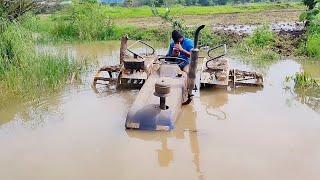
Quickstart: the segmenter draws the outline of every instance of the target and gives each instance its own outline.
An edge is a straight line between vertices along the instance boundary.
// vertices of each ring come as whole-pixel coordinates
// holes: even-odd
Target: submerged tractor
[[[184,60],[177,57],[165,57],[157,56],[153,47],[142,41],[137,41],[127,48],[127,37],[123,37],[121,41],[120,54],[120,64],[115,66],[107,66],[100,68],[94,78],[94,88],[97,84],[114,85],[118,88],[141,88],[134,102],[129,110],[126,118],[125,127],[128,129],[153,130],[164,130],[168,131],[174,129],[174,124],[181,112],[182,105],[186,105],[191,102],[195,91],[199,91],[201,87],[222,87],[226,88],[230,85],[234,87],[246,85],[263,86],[263,79],[262,75],[254,72],[248,72],[234,69],[230,71],[228,61],[225,57],[226,53],[226,45],[221,45],[213,48],[208,51],[208,59],[204,57],[199,56],[198,40],[200,32],[205,26],[203,25],[196,29],[194,36],[194,47],[191,51],[189,70],[187,73],[181,70],[179,64]],[[137,43],[141,44],[151,49],[152,53],[137,53],[130,49]],[[217,48],[223,48],[224,52],[215,56],[211,55]],[[202,66],[198,66],[198,62],[202,62]]]

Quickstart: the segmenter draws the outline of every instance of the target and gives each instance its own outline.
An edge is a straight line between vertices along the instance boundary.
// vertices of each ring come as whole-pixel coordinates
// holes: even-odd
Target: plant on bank
[[[72,5],[58,12],[52,16],[52,18],[54,25],[52,32],[53,36],[64,39],[68,40],[72,39],[87,40],[104,40],[108,39],[114,35],[115,31],[115,27],[110,18],[106,14],[105,10],[102,5],[96,3],[84,2],[78,2],[74,1]]]
[[[300,15],[300,20],[302,20],[306,22],[306,39],[305,43],[300,45],[300,51],[305,52],[303,53],[309,56],[319,59],[320,59],[320,8],[320,4],[319,0],[303,0],[304,4],[308,7],[308,10],[304,12]]]
[[[0,106],[4,106],[8,100],[12,100],[13,98],[22,99],[26,99],[38,97],[41,94],[56,90],[64,85],[71,74],[77,71],[75,63],[65,58],[61,58],[48,55],[38,55],[35,50],[35,46],[31,32],[21,25],[25,19],[21,13],[13,19],[8,17],[3,8],[1,12],[1,20],[0,43],[0,99],[1,103]],[[21,1],[9,1],[14,2],[10,6],[6,6],[6,10],[10,9],[14,9],[14,7],[19,7]]]
[[[288,77],[286,77],[286,81],[293,80],[294,82],[294,90],[300,94],[314,97],[319,98],[320,98],[320,81],[313,78],[307,73],[303,72],[298,72],[300,73],[296,73],[294,76]]]
[[[259,64],[264,64],[270,61],[274,60],[279,59],[280,55],[274,51],[273,52],[273,48],[275,40],[275,36],[273,32],[271,32],[268,25],[264,25],[255,29],[252,35],[245,38],[244,39],[241,43],[236,46],[236,49],[239,54],[246,59],[248,59],[253,60]]]
[[[275,36],[274,38],[274,33],[270,31],[270,30],[268,25],[264,25],[261,27],[257,27],[259,28],[255,29],[252,35],[245,39],[246,44],[250,47],[252,48],[256,47],[260,48],[264,48],[272,46],[274,42]]]

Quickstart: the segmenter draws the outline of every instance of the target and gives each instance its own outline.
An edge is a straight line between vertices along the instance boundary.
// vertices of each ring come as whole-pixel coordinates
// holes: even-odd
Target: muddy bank
[[[275,23],[271,23],[269,26],[271,32],[272,31],[280,35],[284,35],[286,34],[295,36],[303,32],[304,26],[304,22],[279,22]],[[249,25],[243,24],[233,24],[229,25],[225,24],[214,24],[212,28],[213,28],[213,31],[221,31],[232,32],[236,33],[240,35],[252,35],[255,29],[256,29],[263,26],[264,25],[258,24],[253,24]]]
[[[290,56],[294,54],[299,45],[302,41],[304,37],[305,32],[304,23],[302,22],[281,22],[279,23],[273,23],[269,25],[269,30],[275,34],[274,42],[271,48],[274,52],[284,56]],[[212,27],[214,34],[218,36],[225,37],[226,42],[229,46],[233,46],[238,44],[242,42],[244,38],[249,37],[247,36],[252,36],[254,31],[258,28],[264,26],[260,24],[251,25],[235,24],[229,25],[221,24],[217,24]]]

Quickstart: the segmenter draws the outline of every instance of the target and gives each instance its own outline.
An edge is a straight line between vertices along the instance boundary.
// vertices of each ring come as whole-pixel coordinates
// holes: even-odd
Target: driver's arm
[[[192,41],[186,41],[185,44],[186,42],[185,48],[187,49],[185,49],[180,45],[182,44],[177,44],[176,43],[175,48],[179,49],[180,53],[184,54],[185,56],[189,58],[191,55],[191,49],[192,49],[194,45]]]
[[[190,57],[191,55],[192,54],[188,51],[182,48],[180,52],[184,54],[186,57]]]

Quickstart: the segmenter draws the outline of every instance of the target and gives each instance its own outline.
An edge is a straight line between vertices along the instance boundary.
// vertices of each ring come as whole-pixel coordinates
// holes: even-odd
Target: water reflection
[[[233,179],[260,179],[262,174],[267,179],[276,179],[280,176],[284,179],[291,179],[296,177],[293,171],[306,179],[319,179],[320,175],[317,170],[319,153],[319,115],[313,111],[320,108],[310,97],[301,97],[292,92],[284,92],[282,83],[286,75],[292,75],[301,68],[300,63],[292,60],[276,62],[266,70],[265,88],[245,87],[233,89],[201,89],[199,97],[195,97],[193,104],[183,107],[174,131],[170,132],[124,131],[124,126],[127,110],[134,100],[139,90],[126,90],[122,91],[100,87],[96,93],[90,88],[94,72],[90,72],[85,75],[84,85],[74,86],[56,95],[48,94],[49,99],[42,99],[34,105],[28,104],[21,105],[15,104],[0,110],[0,163],[1,179],[21,179],[21,177],[35,177],[32,179],[49,179],[57,174],[61,174],[61,179],[102,179],[131,179],[135,177],[139,179]],[[99,41],[100,47],[89,44],[80,45],[80,49],[64,48],[73,56],[84,56],[92,51],[92,57],[100,58],[102,66],[117,60],[109,57],[118,55],[118,45],[113,46]],[[234,59],[230,65],[246,70],[250,70],[249,66]],[[310,65],[314,73],[318,74],[319,66]],[[28,126],[41,127],[36,129],[22,129]],[[286,105],[288,98],[294,107]],[[300,164],[306,160],[311,163]]]
[[[228,100],[229,95],[236,95],[252,93],[256,93],[263,90],[263,87],[241,87],[224,89],[220,88],[214,88],[210,87],[201,90],[200,102],[203,107],[198,111],[206,112],[206,114],[213,118],[217,120],[225,120],[227,119],[227,115],[221,108],[228,103],[229,98]]]
[[[169,165],[173,159],[173,150],[168,148],[167,139],[167,137],[161,136],[161,149],[155,150],[157,151],[158,159],[158,163],[160,167],[165,167],[169,166]]]
[[[296,99],[302,103],[305,104],[315,111],[319,113],[320,113],[320,99],[315,97],[302,95],[301,96],[297,96]]]
[[[50,93],[48,97],[43,97],[39,99],[23,103],[21,102],[13,102],[7,106],[2,109],[0,109],[0,126],[9,122],[13,120],[17,120],[25,126],[29,126],[27,124],[28,121],[33,120],[33,126],[40,126],[40,124],[44,123],[47,118],[51,115],[58,112],[59,111],[59,107],[61,103],[61,99],[65,97],[63,95],[59,94]]]
[[[194,165],[195,170],[198,175],[198,179],[204,179],[203,172],[202,174],[200,163],[200,149],[198,135],[199,137],[199,131],[197,128],[197,111],[194,110],[193,106],[185,106],[183,110],[185,112],[181,114],[180,119],[176,124],[175,130],[171,132],[144,132],[133,130],[126,130],[126,132],[129,137],[136,138],[147,141],[155,141],[161,143],[161,148],[156,150],[156,154],[158,161],[158,165],[161,167],[168,167],[174,160],[174,150],[168,146],[168,141],[173,138],[180,139],[186,139],[185,135],[187,134],[189,138],[189,146],[191,151],[192,161]]]
[[[290,108],[295,101],[296,103],[296,101],[306,105],[313,110],[318,113],[320,113],[320,98],[316,96],[311,96],[304,94],[306,93],[300,92],[293,92],[292,88],[288,87],[286,87],[285,90],[286,94],[290,94],[286,100],[286,103]]]

